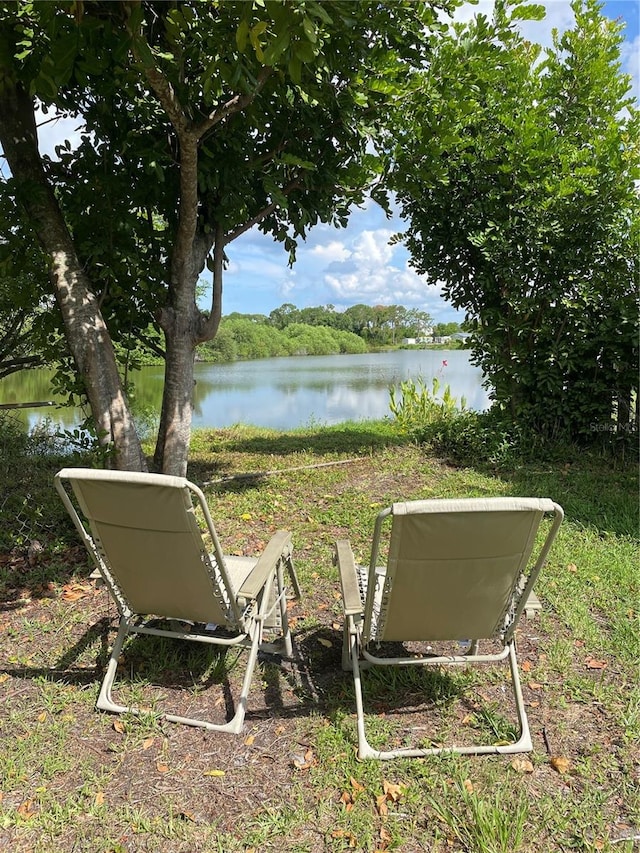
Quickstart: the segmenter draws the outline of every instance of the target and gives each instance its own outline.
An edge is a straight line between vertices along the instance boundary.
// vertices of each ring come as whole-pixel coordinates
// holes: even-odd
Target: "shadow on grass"
[[[109,639],[109,633],[111,626],[111,619],[103,618],[87,628],[80,638],[70,647],[52,667],[4,666],[0,668],[0,673],[16,678],[25,679],[46,679],[47,681],[82,687],[97,683],[96,669],[92,667],[80,667],[77,663],[79,657],[88,649],[99,643],[98,659],[107,660],[110,648]]]
[[[240,696],[240,683],[244,675],[248,650],[224,650],[206,647],[184,640],[135,635],[126,645],[122,657],[122,669],[114,686],[114,696],[139,680],[154,686],[152,690],[172,695],[163,704],[163,711],[174,713],[181,711],[172,705],[189,702],[195,686],[203,708],[197,713],[206,718],[208,710],[220,705],[220,694],[207,697],[207,691],[214,686],[220,687],[222,692],[221,722],[231,719],[234,713],[234,704]],[[325,661],[324,666],[316,673],[314,656],[309,656],[309,647],[322,647],[317,638],[327,633],[324,628],[307,634],[301,645],[294,638],[294,656],[292,660],[260,652],[246,716],[247,724],[263,719],[286,719],[310,716],[335,704],[335,699],[345,692],[340,687],[348,684],[347,677],[334,662]],[[50,666],[7,665],[0,667],[0,673],[21,680],[40,680],[72,686],[94,688],[97,697],[109,657],[115,631],[112,618],[101,618],[85,630],[81,637]],[[79,657],[95,648],[95,666],[78,664]],[[350,704],[348,696],[344,708]]]
[[[249,436],[235,443],[233,450],[246,453],[286,455],[297,453],[309,453],[315,456],[319,456],[348,453],[361,454],[367,453],[387,447],[406,444],[408,439],[383,422],[377,428],[372,424],[370,428],[365,424],[356,424],[319,430],[315,432],[291,432],[278,434]]]
[[[200,432],[197,439],[197,449],[190,459],[188,476],[197,482],[231,491],[240,491],[258,486],[266,477],[278,472],[291,470],[286,464],[275,462],[270,457],[283,457],[304,454],[318,460],[317,464],[339,464],[348,461],[335,458],[339,456],[364,456],[388,447],[407,445],[410,440],[399,432],[388,420],[358,423],[352,422],[337,426],[295,430],[289,433],[249,427],[239,427],[232,429]],[[253,462],[257,470],[247,472],[237,471],[242,465],[236,463],[235,473],[228,460],[224,459],[225,454],[246,455],[249,465]],[[259,465],[273,463],[273,469],[258,469]],[[313,465],[312,461],[300,465],[300,469]]]
[[[638,472],[635,464],[621,462],[586,453],[580,458],[576,458],[569,462],[554,461],[526,462],[509,469],[494,469],[482,465],[472,466],[478,471],[498,479],[507,485],[510,495],[548,497],[563,506],[567,520],[597,531],[600,535],[612,534],[638,539]]]
[[[0,555],[0,611],[14,611],[24,606],[26,600],[56,598],[55,585],[63,585],[72,581],[87,582],[94,566],[90,564],[86,549],[81,545],[74,545],[67,548],[62,559],[58,557],[52,558],[45,555],[35,561],[33,565],[30,563],[29,548],[16,549],[8,555]]]

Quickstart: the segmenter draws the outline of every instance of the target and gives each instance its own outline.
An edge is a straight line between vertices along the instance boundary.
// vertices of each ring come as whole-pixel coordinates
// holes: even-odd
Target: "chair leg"
[[[287,569],[293,590],[294,596],[298,600],[302,598],[301,588],[299,582],[291,554],[290,554],[286,559],[287,565]]]
[[[363,694],[356,636],[351,634],[350,655],[353,672],[357,715],[358,747],[358,758],[385,760],[403,757],[424,757],[438,755],[445,753],[454,753],[470,755],[491,754],[514,754],[532,751],[533,747],[521,688],[514,639],[508,645],[508,653],[513,691],[520,730],[520,736],[515,743],[504,745],[495,745],[449,746],[426,748],[401,748],[386,751],[373,749],[369,744],[366,737],[363,698]]]
[[[277,568],[277,589],[280,602],[279,604],[281,612],[281,621],[283,637],[283,644],[286,657],[293,658],[293,651],[291,635],[288,620],[287,601],[285,593],[284,570],[283,572],[282,561],[280,561]]]
[[[247,708],[249,694],[254,670],[256,665],[261,636],[260,626],[256,626],[252,639],[252,643],[249,652],[249,656],[242,684],[241,694],[236,706],[234,717],[227,724],[221,725],[217,725],[209,723],[205,724],[206,728],[212,730],[225,731],[238,734],[242,731]]]
[[[249,656],[242,684],[240,697],[236,705],[233,718],[225,724],[218,724],[198,719],[185,717],[168,713],[161,714],[162,718],[172,722],[204,728],[208,730],[233,733],[237,734],[242,731],[254,669],[256,665],[261,636],[260,627],[256,625],[249,650]],[[124,641],[131,632],[131,628],[126,618],[121,616],[118,632],[111,651],[107,668],[96,704],[97,709],[117,714],[127,713],[138,715],[142,712],[137,708],[118,704],[112,701],[111,692],[115,680],[118,662]]]
[[[353,665],[351,655],[351,634],[349,624],[349,620],[345,619],[343,630],[342,651],[342,667],[343,671],[353,671]]]
[[[520,729],[520,737],[515,743],[507,746],[498,748],[500,752],[511,753],[527,752],[532,751],[533,747],[528,721],[525,709],[519,674],[516,654],[515,641],[512,639],[509,644],[509,659],[512,681],[512,685]]]
[[[120,620],[118,632],[110,654],[108,665],[102,682],[100,692],[96,704],[97,709],[115,713],[123,713],[131,710],[127,706],[123,706],[113,702],[111,696],[111,692],[116,674],[118,662],[124,641],[130,632],[130,627],[126,617],[122,616]]]

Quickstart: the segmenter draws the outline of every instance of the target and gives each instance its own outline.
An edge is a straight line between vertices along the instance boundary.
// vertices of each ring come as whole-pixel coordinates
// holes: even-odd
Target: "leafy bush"
[[[53,487],[53,478],[58,469],[69,464],[90,465],[88,454],[74,451],[69,444],[64,442],[64,436],[55,432],[50,422],[45,421],[28,433],[19,419],[14,415],[2,412],[0,416],[0,481],[2,488],[0,499],[0,552],[26,548],[37,538],[44,546],[54,532],[67,524],[67,515]]]
[[[456,398],[452,396],[450,386],[446,385],[441,397],[438,396],[440,385],[438,378],[433,377],[431,391],[426,385],[423,379],[408,379],[400,383],[400,387],[391,387],[390,392],[390,408],[401,431],[422,442],[432,441],[446,425],[466,410],[466,400],[462,398],[459,406]]]
[[[409,379],[390,389],[390,408],[398,428],[416,441],[461,462],[490,463],[496,465],[506,464],[521,456],[530,439],[524,440],[524,435],[494,409],[487,412],[477,412],[467,409],[464,397],[458,402],[447,385],[439,397],[440,385],[438,379],[434,378],[430,390],[422,379],[416,381]]]
[[[507,412],[497,405],[484,412],[467,410],[463,397],[459,406],[447,385],[441,395],[438,381],[434,378],[431,391],[421,379],[417,382],[410,379],[401,383],[399,387],[390,389],[390,409],[395,418],[395,425],[404,434],[445,456],[464,464],[490,465],[500,467],[525,463],[534,459],[572,461],[584,455],[585,449],[582,444],[541,435],[532,424],[522,423],[514,424]],[[591,449],[613,459],[637,459],[638,449],[633,432],[619,436],[615,447],[606,433],[600,445]]]

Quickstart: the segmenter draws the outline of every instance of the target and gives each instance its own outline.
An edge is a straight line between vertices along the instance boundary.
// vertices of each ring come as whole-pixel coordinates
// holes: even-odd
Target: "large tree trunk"
[[[219,270],[214,271],[214,290],[212,301],[217,308],[207,320],[196,304],[196,285],[215,237],[196,233],[190,248],[182,251],[179,246],[173,255],[169,306],[161,311],[158,318],[165,335],[165,378],[160,423],[154,457],[154,469],[176,476],[186,476],[193,406],[195,349],[197,344],[214,336],[219,322],[222,261]],[[216,229],[221,238],[215,254],[221,256],[223,247],[221,229]]]
[[[19,82],[11,82],[5,76],[0,96],[0,141],[17,187],[18,199],[26,211],[50,266],[50,278],[63,318],[67,340],[85,387],[101,446],[113,446],[115,453],[109,457],[111,465],[122,470],[146,470],[146,463],[121,383],[111,339],[95,295],[75,251],[74,244],[43,168],[38,149],[33,100]]]
[[[170,324],[165,320],[166,353],[165,358],[165,377],[160,424],[154,458],[154,467],[162,473],[185,477],[190,443],[193,401],[195,344],[192,332],[174,316]]]

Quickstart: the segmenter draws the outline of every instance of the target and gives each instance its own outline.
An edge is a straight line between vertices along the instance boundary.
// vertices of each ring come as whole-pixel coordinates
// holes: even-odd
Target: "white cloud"
[[[640,33],[631,41],[625,41],[622,46],[621,57],[622,70],[631,76],[632,80],[632,85],[631,94],[635,97],[636,101],[640,103]]]
[[[391,261],[393,254],[393,247],[389,245],[389,241],[394,231],[386,229],[363,230],[354,243],[353,259],[355,263],[366,268],[377,269],[382,265],[386,265]]]
[[[340,262],[345,260],[349,257],[351,253],[341,241],[333,240],[325,245],[317,245],[312,248],[310,254],[325,262]]]

